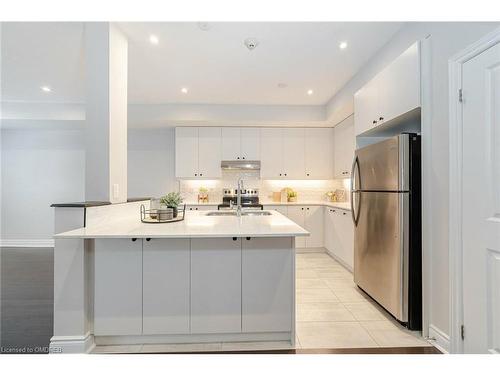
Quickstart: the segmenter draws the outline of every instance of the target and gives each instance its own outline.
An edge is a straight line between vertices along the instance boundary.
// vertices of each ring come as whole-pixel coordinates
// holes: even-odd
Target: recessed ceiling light
[[[313,95],[313,93],[314,93],[312,89],[310,89],[307,91],[307,95],[310,95],[308,96]]]
[[[188,88],[184,87],[182,89],[181,87],[181,91],[183,94],[187,94],[188,92]]]
[[[50,92],[53,90],[48,86],[41,86],[40,89],[45,92]]]
[[[149,40],[151,44],[157,45],[159,43],[159,39],[155,34],[154,36],[153,34],[149,36]]]
[[[348,43],[344,41],[340,43],[339,46],[340,49],[344,49],[347,48],[348,44]]]
[[[288,84],[284,83],[278,83],[278,88],[283,88],[281,89],[286,88],[288,87]]]

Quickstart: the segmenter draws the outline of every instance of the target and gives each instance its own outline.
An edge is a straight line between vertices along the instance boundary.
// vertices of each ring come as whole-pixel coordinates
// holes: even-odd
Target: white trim
[[[450,349],[450,337],[443,332],[432,324],[430,324],[429,327],[429,337],[428,341],[434,346],[444,353],[449,353]]]
[[[54,239],[0,239],[0,247],[15,247],[38,248],[47,248],[54,247]]]
[[[463,287],[462,242],[462,172],[463,168],[462,161],[462,134],[463,130],[462,115],[462,106],[458,99],[458,91],[462,85],[462,68],[463,64],[496,44],[500,43],[500,27],[493,31],[449,59],[449,192],[449,273],[450,295],[450,353],[462,353],[464,349],[460,331],[460,327],[463,323]]]
[[[326,251],[327,255],[328,255],[337,262],[343,267],[351,273],[353,273],[353,267],[352,267],[339,257],[332,251],[326,248]]]
[[[50,341],[49,348],[49,353],[54,354],[65,354],[86,353],[90,353],[94,349],[95,345],[94,335],[90,334],[88,331],[85,336],[53,336]]]

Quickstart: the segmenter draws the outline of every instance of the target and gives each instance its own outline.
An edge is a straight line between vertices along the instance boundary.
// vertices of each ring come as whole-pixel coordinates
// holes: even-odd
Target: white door
[[[175,175],[180,178],[184,177],[191,178],[198,177],[198,128],[194,127],[179,127],[175,129]]]
[[[309,179],[329,179],[333,178],[333,162],[334,158],[333,143],[333,128],[305,128],[305,177]]]
[[[239,160],[241,156],[240,137],[240,128],[222,128],[221,132],[222,140],[221,142],[222,146],[222,160]]]
[[[282,129],[274,128],[261,128],[261,149],[260,153],[261,157],[261,177],[274,179],[283,177],[283,133]]]
[[[323,247],[324,242],[323,239],[323,229],[324,224],[323,213],[324,211],[322,206],[306,206],[305,209],[305,229],[310,232],[310,236],[306,238],[306,247],[310,248],[314,248]]]
[[[240,153],[243,160],[260,160],[260,128],[241,128],[241,151]]]
[[[497,44],[464,64],[462,73],[463,85],[463,194],[462,234],[463,238],[463,298],[465,337],[463,350],[467,353],[500,353],[500,44]]]
[[[301,128],[293,128],[289,129],[283,129],[283,168],[284,177],[289,179],[294,178],[301,179],[305,178],[305,143],[304,139],[305,129]]]
[[[221,128],[209,127],[202,127],[198,129],[198,145],[199,159],[198,163],[199,167],[199,177],[208,178],[216,178],[221,177]]]
[[[304,206],[289,206],[288,209],[288,218],[297,224],[305,229],[305,213],[306,207]],[[296,247],[298,248],[302,248],[306,247],[306,237],[296,237]]]
[[[369,82],[358,91],[354,96],[355,134],[359,135],[367,131],[376,126],[379,104],[378,100],[379,92],[378,78],[377,76]]]

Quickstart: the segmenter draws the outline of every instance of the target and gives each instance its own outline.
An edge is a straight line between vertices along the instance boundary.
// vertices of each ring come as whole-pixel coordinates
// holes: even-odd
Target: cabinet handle
[[[245,160],[245,157],[242,157],[243,160]]]
[[[204,174],[200,173],[200,177],[201,176]]]
[[[373,120],[373,124],[376,124],[378,122],[375,120]]]
[[[251,237],[246,237],[247,242],[248,241],[251,240]]]
[[[238,161],[240,158],[241,157],[237,157]]]
[[[284,175],[285,176],[287,176],[286,172]]]
[[[301,210],[304,210],[304,208],[301,208]]]
[[[133,243],[134,242],[138,239],[136,238],[133,238],[131,239]]]
[[[384,120],[384,117],[379,117],[380,122],[381,121]]]
[[[151,239],[152,238],[146,238],[146,240],[148,243]]]
[[[234,242],[235,241],[237,240],[237,237],[234,237],[232,238]]]
[[[343,212],[343,215],[346,215],[346,212]]]
[[[311,174],[307,173],[305,174],[308,176]]]
[[[307,210],[309,210],[309,207],[307,207]]]
[[[282,176],[281,172],[279,175],[280,176]]]
[[[195,210],[198,210],[198,208],[195,208]]]
[[[197,176],[196,172],[195,175],[196,176]]]

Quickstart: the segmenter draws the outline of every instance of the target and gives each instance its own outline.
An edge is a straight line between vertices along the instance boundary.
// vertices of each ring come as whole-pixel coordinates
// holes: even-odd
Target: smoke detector
[[[258,45],[259,43],[257,39],[253,38],[248,38],[244,40],[244,44],[250,51],[255,49]]]

